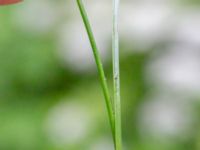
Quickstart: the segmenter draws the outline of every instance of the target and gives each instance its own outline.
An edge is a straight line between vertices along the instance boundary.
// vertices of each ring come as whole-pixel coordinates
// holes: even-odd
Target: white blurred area
[[[111,139],[106,137],[102,137],[98,139],[97,140],[97,141],[90,146],[89,150],[114,150],[113,143]]]
[[[194,119],[190,116],[190,102],[186,102],[185,98],[192,99],[192,95],[198,95],[200,88],[200,9],[193,6],[181,5],[180,1],[170,0],[123,0],[121,4],[120,26],[121,44],[128,46],[121,50],[122,54],[126,56],[131,54],[148,52],[158,45],[165,43],[169,44],[164,48],[158,48],[151,54],[145,69],[147,82],[155,86],[159,89],[154,96],[147,98],[146,102],[140,108],[138,124],[142,130],[160,136],[166,135],[175,136],[187,131]],[[56,38],[57,48],[55,52],[58,56],[62,64],[68,69],[76,73],[86,74],[96,71],[91,49],[78,9],[74,1],[59,1],[58,3],[47,0],[35,0],[24,2],[20,9],[16,10],[16,14],[13,18],[18,27],[29,32],[34,31],[34,34],[45,34],[53,32]],[[55,141],[59,143],[75,143],[83,138],[90,128],[89,114],[79,106],[61,104],[50,112],[47,126],[50,136]],[[105,63],[111,58],[111,20],[112,22],[111,12],[112,8],[111,1],[105,0],[84,0],[85,4],[88,10],[89,17],[90,17],[100,52]],[[103,146],[111,144],[101,140],[93,145],[91,150],[107,150]],[[166,94],[175,93],[175,95],[183,95],[183,99],[172,95],[167,97]]]
[[[175,45],[165,49],[162,50],[166,52],[163,52],[161,55],[153,57],[150,61],[151,63],[147,67],[148,71],[147,73],[153,81],[156,84],[162,87],[168,88],[172,90],[178,91],[183,93],[188,94],[190,93],[191,95],[198,94],[200,89],[200,79],[199,81],[200,73],[200,53],[199,48],[190,44],[186,45],[188,44],[182,43],[184,44],[175,44]]]
[[[141,107],[138,114],[138,119],[140,131],[144,137],[148,134],[156,138],[161,139],[176,137],[182,138],[186,134],[190,133],[190,128],[192,124],[193,122],[194,124],[194,119],[192,116],[192,110],[190,106],[186,101],[184,97],[178,96],[174,94],[160,92],[160,93],[147,99],[143,105]]]
[[[73,100],[72,102],[64,102],[58,103],[55,107],[51,109],[47,117],[46,123],[45,124],[45,128],[48,136],[52,142],[59,146],[60,145],[71,145],[79,143],[87,137],[90,132],[92,132],[93,127],[94,129],[93,117],[87,107],[82,104],[75,102],[73,102],[77,100]]]

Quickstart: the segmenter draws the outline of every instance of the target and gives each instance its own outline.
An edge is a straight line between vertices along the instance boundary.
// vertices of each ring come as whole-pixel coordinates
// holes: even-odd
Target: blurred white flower
[[[17,9],[13,18],[16,23],[16,25],[25,30],[38,33],[49,32],[55,24],[57,21],[59,17],[59,13],[58,8],[57,10],[55,6],[51,1],[45,0],[36,0],[32,1],[28,1],[22,5],[19,9]]]
[[[200,46],[200,13],[199,8],[193,8],[189,10],[185,9],[187,10],[184,9],[180,16],[177,27],[175,34],[174,36],[174,33],[172,38],[176,37],[175,38],[175,40],[179,42],[187,43],[191,45],[196,45]]]
[[[124,42],[127,42],[127,45],[131,46],[132,44],[132,48],[135,48],[139,50],[144,50],[149,49],[152,45],[161,41],[162,41],[162,39],[166,38],[168,30],[171,30],[171,25],[173,22],[173,18],[175,18],[174,12],[173,9],[173,5],[167,4],[169,3],[145,2],[130,2],[128,3],[124,3],[121,7],[121,16],[120,20],[121,34],[123,40],[124,38]]]
[[[70,102],[72,103],[61,103],[56,106],[52,109],[50,111],[48,115],[47,122],[46,121],[45,127],[51,140],[56,144],[60,145],[71,144],[76,144],[85,138],[89,132],[90,131],[92,130],[92,117],[90,113],[87,108],[80,104],[74,103]]]
[[[152,57],[148,66],[147,67],[147,79],[160,86],[163,87],[173,90],[182,91],[184,94],[189,93],[187,94],[194,93],[198,93],[200,89],[200,58],[200,51],[195,47],[193,47],[185,45],[177,45],[162,53],[162,55],[159,55],[155,57]]]
[[[113,141],[109,138],[105,138],[107,137],[99,139],[97,141],[96,140],[94,144],[90,146],[89,150],[114,150],[113,143]]]
[[[139,128],[140,128],[142,133],[144,134],[149,133],[156,137],[175,136],[181,135],[187,132],[190,127],[192,119],[192,116],[190,111],[188,107],[189,106],[184,104],[182,100],[176,97],[172,97],[164,95],[158,95],[154,97],[149,99],[145,102],[144,102],[139,111],[139,117],[138,115],[139,124]]]

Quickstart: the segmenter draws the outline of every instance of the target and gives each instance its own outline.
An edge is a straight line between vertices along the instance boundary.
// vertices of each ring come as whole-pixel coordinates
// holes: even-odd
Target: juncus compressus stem
[[[112,43],[113,51],[112,49],[113,59],[113,73],[114,91],[114,101],[115,123],[115,146],[116,150],[122,150],[122,143],[121,126],[121,108],[120,91],[120,75],[119,58],[119,41],[118,26],[119,8],[119,0],[113,0],[113,26],[112,39]]]
[[[88,35],[93,52],[94,57],[97,67],[98,72],[100,79],[101,84],[103,91],[104,96],[106,103],[106,105],[108,113],[110,124],[112,132],[112,134],[114,142],[115,142],[115,131],[114,110],[113,106],[109,92],[107,83],[103,67],[100,56],[99,51],[97,47],[97,45],[94,37],[90,23],[82,0],[77,0],[77,2],[82,18]]]

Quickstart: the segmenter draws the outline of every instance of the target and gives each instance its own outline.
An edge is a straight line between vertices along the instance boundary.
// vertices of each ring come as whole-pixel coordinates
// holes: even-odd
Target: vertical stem
[[[121,109],[120,92],[120,75],[119,58],[119,41],[118,26],[119,8],[119,6],[120,0],[113,0],[113,33],[112,37],[113,55],[113,69],[114,95],[114,103],[115,121],[115,144],[116,150],[122,150],[122,143],[121,126]]]
[[[104,96],[106,103],[106,105],[108,113],[110,124],[112,132],[113,139],[114,141],[115,134],[114,119],[113,104],[112,106],[111,98],[109,92],[107,83],[103,67],[100,56],[99,51],[97,47],[97,45],[94,37],[90,23],[85,9],[82,0],[77,0],[77,3],[83,20],[90,42],[93,52],[93,53],[97,67],[98,72],[100,79],[101,84],[103,91]]]

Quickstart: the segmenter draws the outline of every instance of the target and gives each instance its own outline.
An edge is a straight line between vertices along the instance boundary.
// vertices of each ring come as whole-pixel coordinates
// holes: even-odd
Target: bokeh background
[[[114,150],[103,97],[91,50],[75,0],[26,0],[21,4],[0,7],[0,150]],[[200,0],[121,0],[120,24],[121,80],[123,134],[124,150],[200,150]],[[112,0],[84,0],[86,5],[103,61],[110,88],[112,92],[111,41]]]

